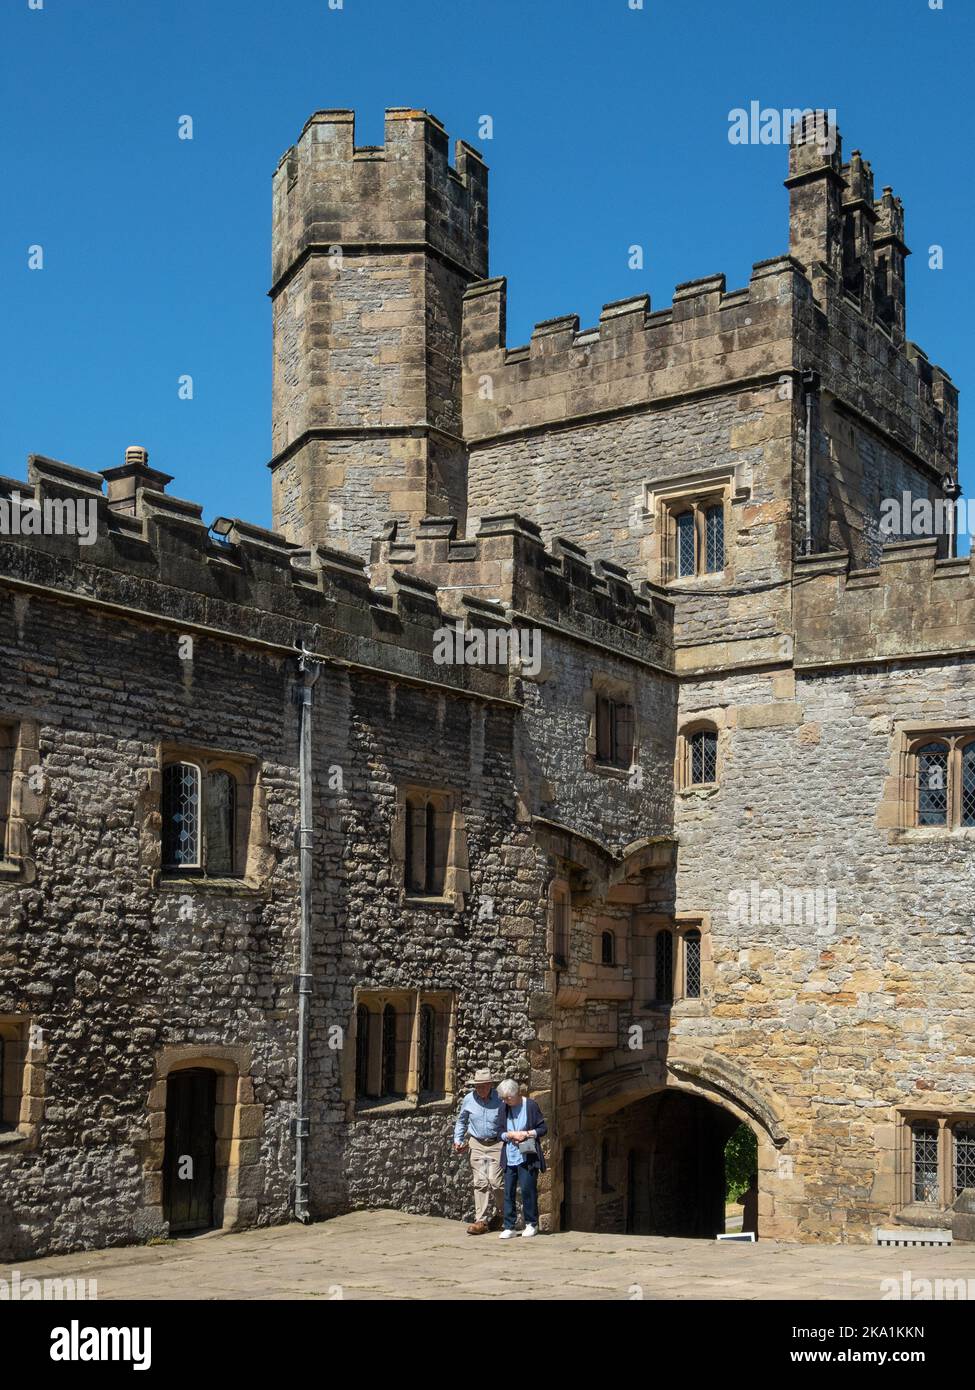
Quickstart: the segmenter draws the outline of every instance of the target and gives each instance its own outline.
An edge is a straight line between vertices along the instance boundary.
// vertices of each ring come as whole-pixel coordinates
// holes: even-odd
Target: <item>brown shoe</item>
[[[467,1234],[472,1235],[478,1235],[488,1233],[488,1224],[482,1221],[476,1221],[467,1228]]]

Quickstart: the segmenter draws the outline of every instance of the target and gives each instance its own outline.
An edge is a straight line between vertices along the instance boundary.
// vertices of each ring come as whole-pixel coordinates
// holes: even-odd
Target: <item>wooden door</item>
[[[216,1074],[211,1071],[194,1069],[170,1073],[167,1082],[166,1132],[164,1163],[164,1211],[169,1224],[170,1234],[207,1228],[213,1225],[215,1148],[215,1104]]]

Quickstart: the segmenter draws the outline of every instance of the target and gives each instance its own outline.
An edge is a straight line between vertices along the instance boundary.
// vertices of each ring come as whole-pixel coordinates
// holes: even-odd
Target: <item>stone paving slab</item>
[[[644,1236],[567,1233],[501,1243],[495,1234],[469,1238],[462,1223],[389,1211],[364,1211],[305,1227],[296,1224],[231,1234],[213,1233],[152,1246],[126,1247],[17,1263],[21,1278],[97,1279],[99,1299],[243,1299],[550,1300],[705,1299],[876,1300],[882,1297],[881,1280],[911,1271],[913,1278],[969,1279],[975,1295],[975,1246],[900,1249],[865,1246],[809,1246],[759,1242],[754,1245]],[[9,1281],[13,1266],[3,1266],[0,1277]]]

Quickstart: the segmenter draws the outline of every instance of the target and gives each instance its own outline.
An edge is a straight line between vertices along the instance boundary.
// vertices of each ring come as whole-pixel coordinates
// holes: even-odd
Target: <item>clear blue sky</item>
[[[356,109],[358,144],[380,143],[385,106],[425,106],[456,136],[477,144],[479,116],[493,116],[494,138],[481,144],[491,171],[491,271],[509,277],[509,345],[527,341],[533,322],[571,311],[593,325],[604,302],[645,291],[663,308],[678,282],[723,270],[731,288],[746,284],[751,264],[787,248],[786,150],[778,146],[733,147],[727,139],[729,110],[757,100],[765,107],[835,106],[846,152],[858,146],[873,165],[878,190],[888,182],[905,201],[909,244],[908,335],[951,374],[962,393],[963,483],[970,494],[975,482],[964,452],[973,369],[971,89],[975,31],[974,0],[947,0],[938,12],[925,0],[739,0],[645,0],[642,12],[623,0],[348,0],[336,11],[324,0],[43,0],[4,0],[0,29],[4,209],[0,225],[3,303],[0,473],[22,478],[30,451],[96,471],[118,464],[128,443],[145,443],[155,465],[177,477],[171,491],[204,504],[206,518],[228,513],[266,524],[270,518],[270,315],[269,300],[270,175],[311,111],[327,106]],[[646,247],[644,271],[627,268],[627,247]],[[44,270],[27,271],[27,247],[43,245]],[[944,246],[945,269],[929,270],[927,247]],[[194,400],[178,400],[178,377],[193,376]],[[193,142],[177,139],[178,118],[194,120]]]

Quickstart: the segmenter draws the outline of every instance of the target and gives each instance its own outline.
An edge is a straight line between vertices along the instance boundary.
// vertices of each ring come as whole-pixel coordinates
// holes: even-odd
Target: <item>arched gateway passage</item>
[[[648,1067],[591,1079],[583,1093],[583,1129],[571,1142],[574,1179],[562,1207],[566,1225],[579,1229],[631,1232],[637,1234],[711,1238],[725,1230],[726,1175],[725,1146],[743,1122],[754,1132],[767,1176],[773,1153],[787,1142],[777,1102],[723,1059],[713,1058],[709,1063],[698,1060],[671,1061],[665,1069]],[[584,1186],[578,1179],[580,1160],[591,1159],[593,1180]]]
[[[728,1110],[703,1098],[674,1089],[662,1091],[621,1111],[617,1119],[626,1155],[626,1231],[641,1234],[712,1238],[725,1230],[725,1144],[741,1122]]]

